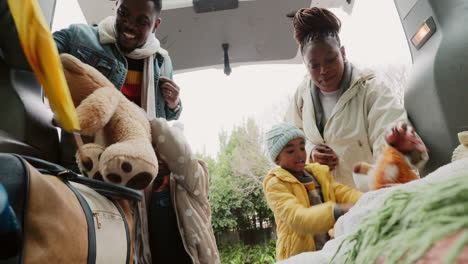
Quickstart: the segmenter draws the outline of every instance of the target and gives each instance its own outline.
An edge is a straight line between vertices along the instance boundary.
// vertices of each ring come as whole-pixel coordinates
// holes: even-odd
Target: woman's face
[[[323,41],[314,42],[304,47],[303,54],[303,59],[313,82],[320,90],[327,92],[334,91],[338,89],[344,73],[344,63],[345,53],[344,48],[339,46],[338,42],[333,38],[329,38]]]

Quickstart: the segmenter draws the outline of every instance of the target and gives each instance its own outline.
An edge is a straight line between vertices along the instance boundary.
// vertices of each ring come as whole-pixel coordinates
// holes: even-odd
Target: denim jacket
[[[68,53],[74,56],[97,69],[113,83],[117,89],[121,89],[125,81],[128,67],[126,58],[119,50],[115,44],[101,44],[99,40],[98,28],[89,26],[84,24],[72,24],[69,28],[58,31],[53,34],[54,39],[60,53]],[[165,56],[158,53],[155,57],[154,64],[154,71],[156,106],[156,116],[170,120],[177,120],[182,110],[181,104],[176,112],[168,108],[162,96],[159,85],[159,78],[162,68],[170,69],[162,74],[166,77],[172,79],[173,75],[172,64],[169,56]],[[165,63],[169,65],[162,65]]]
[[[53,36],[58,49],[59,53],[68,53],[74,56],[97,69],[112,82],[117,89],[121,89],[125,81],[128,67],[126,58],[119,50],[115,44],[108,44],[102,45],[99,40],[98,28],[89,26],[84,24],[72,24],[69,28],[54,32]],[[162,69],[169,69],[162,74],[166,77],[173,79],[172,64],[169,56],[164,56],[160,54],[156,54],[154,62],[154,71],[156,106],[156,116],[170,120],[177,120],[182,110],[180,102],[178,111],[173,111],[167,107],[162,95],[159,85],[159,79]],[[60,151],[61,153],[61,159],[60,164],[69,169],[79,172],[75,159],[75,148],[73,143],[71,134],[62,131]]]

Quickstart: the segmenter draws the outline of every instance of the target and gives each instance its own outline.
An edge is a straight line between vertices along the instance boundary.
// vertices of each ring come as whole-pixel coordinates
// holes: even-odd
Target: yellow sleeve
[[[334,202],[328,202],[307,208],[301,204],[297,197],[290,192],[285,184],[276,179],[272,179],[265,185],[265,193],[267,201],[275,216],[281,219],[294,231],[301,234],[313,234],[325,232],[332,228],[335,222],[333,214]]]
[[[335,195],[336,202],[339,203],[356,203],[363,194],[363,193],[357,190],[340,183],[333,180],[332,181],[332,186],[331,186]]]

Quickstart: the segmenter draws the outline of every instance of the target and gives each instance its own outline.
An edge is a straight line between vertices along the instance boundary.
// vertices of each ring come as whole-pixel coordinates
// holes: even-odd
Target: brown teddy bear
[[[94,137],[94,142],[83,145],[77,153],[77,163],[83,175],[96,179],[136,189],[143,189],[156,177],[158,169],[158,162],[151,143],[151,128],[143,110],[131,102],[106,79],[99,71],[68,54],[61,54],[61,59],[65,75],[76,110],[82,135]]]

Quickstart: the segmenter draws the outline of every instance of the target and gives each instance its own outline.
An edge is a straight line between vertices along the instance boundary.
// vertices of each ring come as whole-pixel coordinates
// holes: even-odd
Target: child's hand
[[[335,220],[337,220],[343,215],[347,213],[354,204],[346,203],[344,204],[336,204],[333,210],[333,214],[335,218]]]
[[[407,153],[415,149],[421,152],[427,152],[427,148],[424,145],[422,141],[419,137],[415,132],[414,128],[410,127],[405,123],[399,123],[398,125],[390,129],[388,133],[386,134],[385,139],[387,143],[395,148],[399,151],[403,153]]]
[[[342,215],[348,212],[351,208],[352,206],[353,208],[354,204],[348,203],[344,204],[338,204],[339,207],[341,211]]]
[[[332,240],[333,239],[335,238],[335,231],[333,227],[332,230],[331,228],[328,232],[328,234]]]

